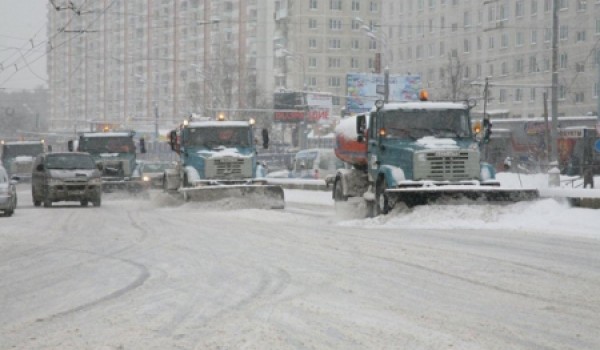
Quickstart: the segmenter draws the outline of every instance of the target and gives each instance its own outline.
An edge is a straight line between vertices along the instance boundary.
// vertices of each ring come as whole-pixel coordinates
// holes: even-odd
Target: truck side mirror
[[[143,153],[141,154],[146,153],[145,139],[144,138],[140,138],[139,142],[140,148],[140,152]]]
[[[48,145],[47,148],[48,153],[51,153],[52,151],[52,145]]]
[[[265,128],[263,128],[262,131],[263,147],[264,149],[268,149],[269,143],[269,139],[268,130]]]
[[[356,118],[356,127],[357,141],[359,142],[363,142],[364,138],[364,134],[366,129],[366,116],[364,115],[358,115]]]
[[[483,133],[484,131],[483,139],[483,143],[487,144],[488,142],[489,144],[490,137],[492,133],[492,124],[490,120],[486,118],[483,121]]]
[[[172,151],[178,152],[176,145],[177,145],[177,133],[175,130],[171,130],[169,134],[169,144],[171,148]]]
[[[74,151],[74,147],[73,140],[69,140],[67,144],[69,152],[73,152]]]

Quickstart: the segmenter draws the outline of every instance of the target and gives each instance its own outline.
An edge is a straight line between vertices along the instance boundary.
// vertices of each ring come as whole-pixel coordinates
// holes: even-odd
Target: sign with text
[[[310,92],[283,92],[274,94],[274,122],[297,123],[303,122],[314,123],[320,120],[327,119],[331,116],[333,104],[331,95],[326,93]]]
[[[383,94],[385,90],[385,80],[383,74],[348,73],[346,81],[347,83],[346,110],[347,113],[361,113],[371,110],[376,100],[383,99]],[[417,101],[421,84],[421,77],[417,75],[389,75],[389,102]]]

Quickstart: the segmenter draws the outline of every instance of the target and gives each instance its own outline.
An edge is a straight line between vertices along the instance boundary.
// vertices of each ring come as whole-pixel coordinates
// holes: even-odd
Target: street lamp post
[[[309,109],[307,98],[306,89],[306,64],[305,59],[303,54],[299,53],[294,53],[290,51],[281,45],[276,46],[284,56],[286,58],[300,60],[301,65],[302,69],[302,83],[301,85],[302,99],[303,119],[302,126],[299,130],[299,139],[301,143],[301,148],[306,148],[307,144],[307,128]],[[287,75],[286,77],[286,84],[287,82]]]
[[[391,57],[390,49],[388,45],[388,40],[387,36],[384,31],[377,32],[373,30],[370,26],[364,25],[364,22],[361,18],[355,16],[355,20],[363,25],[359,28],[364,31],[366,36],[367,36],[372,40],[377,43],[378,41],[383,47],[383,55],[384,77],[384,101],[386,104],[389,100],[389,95],[390,91],[389,86],[389,61]],[[382,36],[378,36],[379,33]],[[381,73],[378,70],[377,73]]]

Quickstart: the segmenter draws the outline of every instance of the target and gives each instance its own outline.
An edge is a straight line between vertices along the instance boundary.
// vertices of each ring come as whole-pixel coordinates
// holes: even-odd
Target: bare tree
[[[460,56],[448,53],[448,64],[441,69],[443,76],[439,77],[442,82],[442,98],[454,101],[464,100],[468,99],[472,96],[473,88],[472,83],[473,81],[471,72],[469,70],[469,66],[460,61]]]

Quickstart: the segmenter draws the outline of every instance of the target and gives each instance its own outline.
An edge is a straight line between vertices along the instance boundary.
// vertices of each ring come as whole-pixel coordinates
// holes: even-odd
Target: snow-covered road
[[[220,206],[195,203],[179,204],[156,192],[149,200],[106,196],[100,208],[55,204],[53,208],[33,208],[29,192],[21,187],[19,206],[14,216],[0,218],[0,349],[460,349],[598,349],[600,345],[600,253],[599,211],[572,209],[550,200],[499,207],[435,206],[373,219],[339,218],[327,193],[286,190],[287,208],[283,210],[240,209],[227,202]]]

